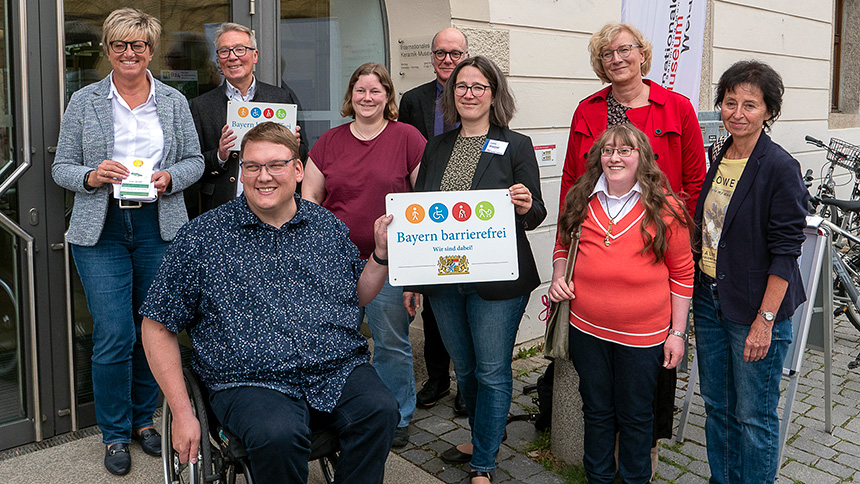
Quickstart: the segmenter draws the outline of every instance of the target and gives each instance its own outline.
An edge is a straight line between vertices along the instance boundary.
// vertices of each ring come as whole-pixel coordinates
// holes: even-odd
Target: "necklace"
[[[609,248],[610,244],[610,237],[612,234],[612,230],[615,224],[615,218],[619,216],[629,202],[633,197],[630,195],[624,203],[614,216],[610,214],[607,202],[605,205],[606,213],[610,220],[608,228],[605,233],[604,245]]]
[[[359,131],[358,127],[356,122],[353,122],[351,127],[353,132],[363,141],[368,141],[373,139],[379,135],[384,129],[387,126],[388,122],[386,119],[382,124],[380,128],[371,136],[367,137]]]

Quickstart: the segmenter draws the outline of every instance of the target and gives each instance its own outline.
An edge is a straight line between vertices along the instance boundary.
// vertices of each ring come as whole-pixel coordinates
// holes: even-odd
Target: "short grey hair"
[[[217,49],[218,42],[221,36],[226,33],[232,31],[242,32],[248,35],[250,39],[250,47],[256,50],[257,48],[257,41],[253,30],[241,24],[230,22],[223,22],[214,33],[214,43]]]
[[[161,25],[158,19],[138,9],[132,8],[121,8],[110,13],[103,24],[102,46],[105,54],[109,54],[109,46],[111,41],[120,40],[139,34],[144,37],[150,48],[150,53],[154,52],[158,45],[162,31]]]

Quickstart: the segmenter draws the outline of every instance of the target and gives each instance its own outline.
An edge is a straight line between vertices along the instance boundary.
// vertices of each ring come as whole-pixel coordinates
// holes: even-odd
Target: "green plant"
[[[546,430],[540,434],[536,440],[528,444],[525,449],[528,457],[544,466],[548,470],[552,471],[563,478],[566,484],[586,484],[587,480],[583,466],[575,466],[567,464],[553,456],[550,449],[551,445],[551,430]]]
[[[544,343],[542,342],[534,346],[527,347],[523,346],[518,348],[516,356],[514,358],[515,360],[520,359],[525,359],[543,353]]]

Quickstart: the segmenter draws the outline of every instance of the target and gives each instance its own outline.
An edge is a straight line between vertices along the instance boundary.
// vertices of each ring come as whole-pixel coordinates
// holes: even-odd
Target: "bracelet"
[[[375,251],[376,250],[372,251],[372,257],[375,262],[379,264],[384,266],[388,266],[388,259],[381,259],[376,255]]]
[[[688,336],[687,333],[679,331],[672,329],[669,330],[669,335],[673,335],[681,338],[686,341],[688,340]]]

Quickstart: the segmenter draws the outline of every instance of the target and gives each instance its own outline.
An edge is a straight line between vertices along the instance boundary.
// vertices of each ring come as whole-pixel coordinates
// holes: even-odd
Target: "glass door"
[[[28,439],[40,439],[42,435],[41,407],[37,388],[39,367],[34,336],[36,332],[33,281],[35,238],[22,225],[19,195],[20,180],[32,165],[29,132],[21,127],[30,124],[27,110],[22,108],[28,100],[26,45],[26,41],[18,26],[27,21],[22,2],[16,4],[0,3],[0,101],[0,449]]]

